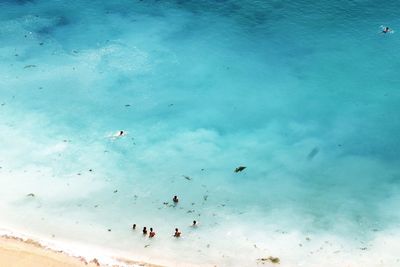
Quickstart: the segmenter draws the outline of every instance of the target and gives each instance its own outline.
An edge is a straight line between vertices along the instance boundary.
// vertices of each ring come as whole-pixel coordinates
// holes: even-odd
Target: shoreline
[[[100,266],[107,267],[165,267],[165,266],[136,260],[98,250],[90,246],[91,255],[84,255],[85,253],[76,252],[80,248],[73,249],[63,242],[55,244],[50,243],[40,239],[11,231],[0,229],[0,266],[19,267],[38,266],[47,267],[81,267],[85,266],[92,267]]]
[[[85,266],[92,267],[100,266],[107,267],[156,267],[179,266],[189,267],[242,266],[316,266],[332,267],[342,265],[355,267],[360,266],[397,266],[400,262],[400,257],[396,256],[399,248],[400,233],[397,228],[391,229],[381,233],[377,233],[375,238],[369,241],[346,246],[342,239],[337,239],[332,236],[313,236],[309,239],[304,240],[303,236],[294,233],[290,234],[286,233],[283,239],[271,238],[270,242],[274,245],[267,249],[258,247],[254,249],[260,250],[257,257],[248,257],[247,261],[248,265],[243,265],[243,259],[235,258],[225,262],[202,264],[185,263],[184,258],[177,261],[163,260],[159,257],[146,257],[108,248],[82,243],[64,239],[56,241],[47,239],[34,234],[21,231],[10,230],[0,227],[0,266],[15,267],[81,267]],[[302,242],[301,246],[297,245]]]

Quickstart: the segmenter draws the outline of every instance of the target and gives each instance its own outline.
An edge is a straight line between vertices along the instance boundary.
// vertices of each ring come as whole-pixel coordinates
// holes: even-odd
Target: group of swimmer
[[[148,233],[149,235],[149,238],[151,238],[155,237],[156,234],[152,227],[150,227],[150,231],[148,232],[147,227],[143,227],[143,228],[142,232],[145,237]],[[178,228],[175,228],[175,233],[174,231],[173,237],[178,238],[181,236],[181,233]],[[173,200],[174,204],[177,204],[179,201],[178,197],[175,195],[172,200]],[[198,221],[194,220],[191,226],[193,227],[197,227],[197,222]],[[135,224],[133,224],[132,227],[133,230],[136,230],[137,225]]]

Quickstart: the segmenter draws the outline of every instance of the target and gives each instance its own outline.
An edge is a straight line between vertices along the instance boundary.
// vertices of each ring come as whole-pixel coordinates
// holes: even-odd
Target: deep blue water
[[[308,235],[331,235],[351,243],[375,241],[377,233],[399,228],[400,144],[400,99],[398,14],[399,2],[353,1],[222,1],[58,1],[1,1],[0,6],[0,148],[0,196],[3,213],[1,220],[29,231],[113,247],[124,251],[134,245],[136,250],[152,255],[158,249],[168,252],[174,260],[179,252],[167,250],[171,246],[170,233],[176,227],[182,228],[187,237],[178,244],[187,251],[187,261],[192,263],[253,264],[259,252],[246,247],[244,240],[279,253],[267,239],[278,231]],[[153,250],[143,249],[144,242],[128,230],[132,223],[156,227],[159,238]],[[176,208],[164,205],[176,194],[182,199]],[[186,228],[194,218],[202,223],[197,232]],[[381,34],[380,25],[393,27],[394,34]],[[120,129],[129,133],[121,138],[109,138]],[[242,165],[247,167],[242,173],[234,173],[233,169]],[[238,256],[234,251],[248,251],[248,256]],[[205,252],[210,242],[214,252]],[[26,197],[27,193],[35,193],[35,198]],[[394,255],[381,255],[388,259]]]

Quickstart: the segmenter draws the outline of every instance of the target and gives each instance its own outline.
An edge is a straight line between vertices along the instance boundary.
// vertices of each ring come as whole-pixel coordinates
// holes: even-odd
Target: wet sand
[[[89,260],[82,257],[76,257],[68,255],[61,251],[57,251],[50,249],[31,239],[24,240],[20,238],[9,236],[0,236],[0,266],[15,267],[35,267],[39,266],[44,267],[82,267],[111,266],[107,264],[100,262],[96,259],[91,259]],[[156,267],[158,266],[141,262],[131,261],[133,260],[118,259],[122,263],[118,265],[113,264],[112,266],[134,266]]]

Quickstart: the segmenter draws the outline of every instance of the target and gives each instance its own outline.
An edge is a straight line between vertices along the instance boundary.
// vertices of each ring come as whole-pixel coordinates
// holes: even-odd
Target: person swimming
[[[178,228],[175,228],[175,230],[174,237],[179,238],[181,235],[181,233]]]
[[[173,197],[173,201],[175,204],[179,202],[179,200],[177,196],[176,195]]]
[[[147,228],[145,227],[143,227],[143,232],[142,230],[143,234],[143,235],[147,235]]]
[[[137,229],[136,228],[136,224],[133,224],[132,227],[133,230]]]
[[[127,132],[122,130],[117,131],[115,134],[114,134],[110,136],[109,137],[114,139],[123,137],[123,136],[127,135]]]
[[[192,226],[193,227],[197,227],[197,222],[198,221],[194,220]]]
[[[394,31],[390,28],[386,26],[381,26],[382,32],[380,32],[384,34],[389,33],[394,33]]]
[[[149,237],[149,238],[153,238],[155,235],[155,231],[154,233],[153,228],[150,228]]]

